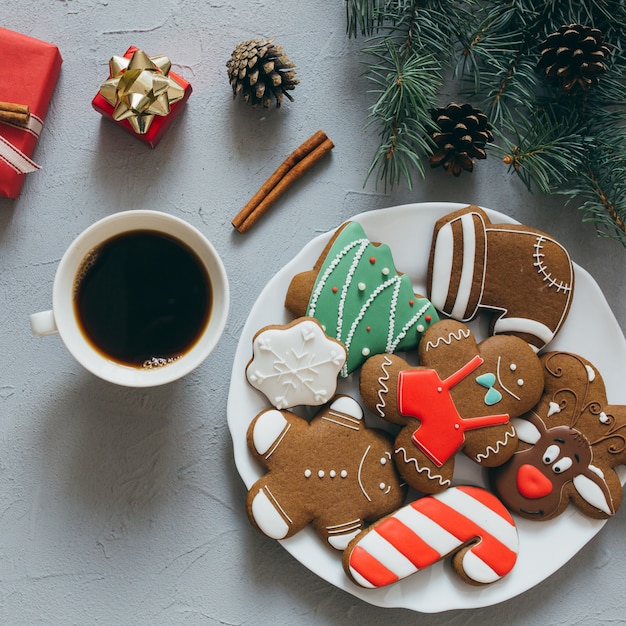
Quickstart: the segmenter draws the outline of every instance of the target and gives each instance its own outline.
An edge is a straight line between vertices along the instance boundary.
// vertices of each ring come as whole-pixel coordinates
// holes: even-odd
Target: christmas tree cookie
[[[326,334],[342,342],[348,352],[348,359],[340,374],[344,376],[359,368],[371,355],[416,349],[424,330],[439,320],[437,312],[428,299],[414,293],[410,277],[397,272],[390,249],[387,245],[371,242],[358,222],[348,222],[339,228],[323,251],[313,269],[296,275],[292,280],[286,296],[285,306],[298,317],[307,316],[316,318],[322,325]]]

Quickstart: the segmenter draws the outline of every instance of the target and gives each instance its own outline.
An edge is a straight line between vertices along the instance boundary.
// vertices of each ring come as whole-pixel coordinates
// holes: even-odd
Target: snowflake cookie
[[[275,408],[284,409],[300,405],[319,406],[329,401],[335,395],[338,375],[347,360],[347,352],[342,343],[327,336],[318,322],[314,318],[298,318],[288,325],[273,325],[262,328],[253,338],[253,356],[246,368],[246,376],[249,383],[264,394]]]

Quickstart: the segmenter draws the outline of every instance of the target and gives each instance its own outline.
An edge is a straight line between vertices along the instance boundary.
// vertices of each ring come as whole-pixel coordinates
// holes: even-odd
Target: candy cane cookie
[[[516,526],[509,512],[495,496],[482,488],[470,486],[450,487],[440,494],[422,497],[375,523],[355,537],[344,551],[343,566],[348,576],[357,584],[366,588],[378,588],[394,583],[430,566],[451,554],[453,568],[467,583],[478,585],[492,583],[500,579],[512,570],[518,555],[518,538]]]

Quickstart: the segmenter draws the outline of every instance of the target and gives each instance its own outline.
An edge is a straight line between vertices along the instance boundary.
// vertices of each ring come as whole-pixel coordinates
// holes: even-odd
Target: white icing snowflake
[[[336,392],[337,377],[347,358],[347,352],[342,344],[326,336],[319,324],[311,319],[305,319],[290,325],[270,328],[260,331],[253,342],[253,357],[246,369],[246,376],[251,385],[265,394],[269,401],[278,409],[284,409],[300,405],[319,406],[330,400]]]

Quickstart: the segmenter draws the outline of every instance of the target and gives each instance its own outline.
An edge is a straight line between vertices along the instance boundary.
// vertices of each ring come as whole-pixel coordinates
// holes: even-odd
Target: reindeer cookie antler
[[[614,467],[626,463],[626,405],[608,405],[604,383],[598,371],[590,362],[575,354],[562,352],[550,352],[541,357],[545,379],[545,392],[539,404],[524,417],[513,421],[519,438],[518,451],[505,465],[492,470],[492,480],[495,491],[510,510],[528,519],[545,520],[559,516],[571,500],[583,513],[591,517],[604,519],[615,514],[622,500],[622,486]]]

